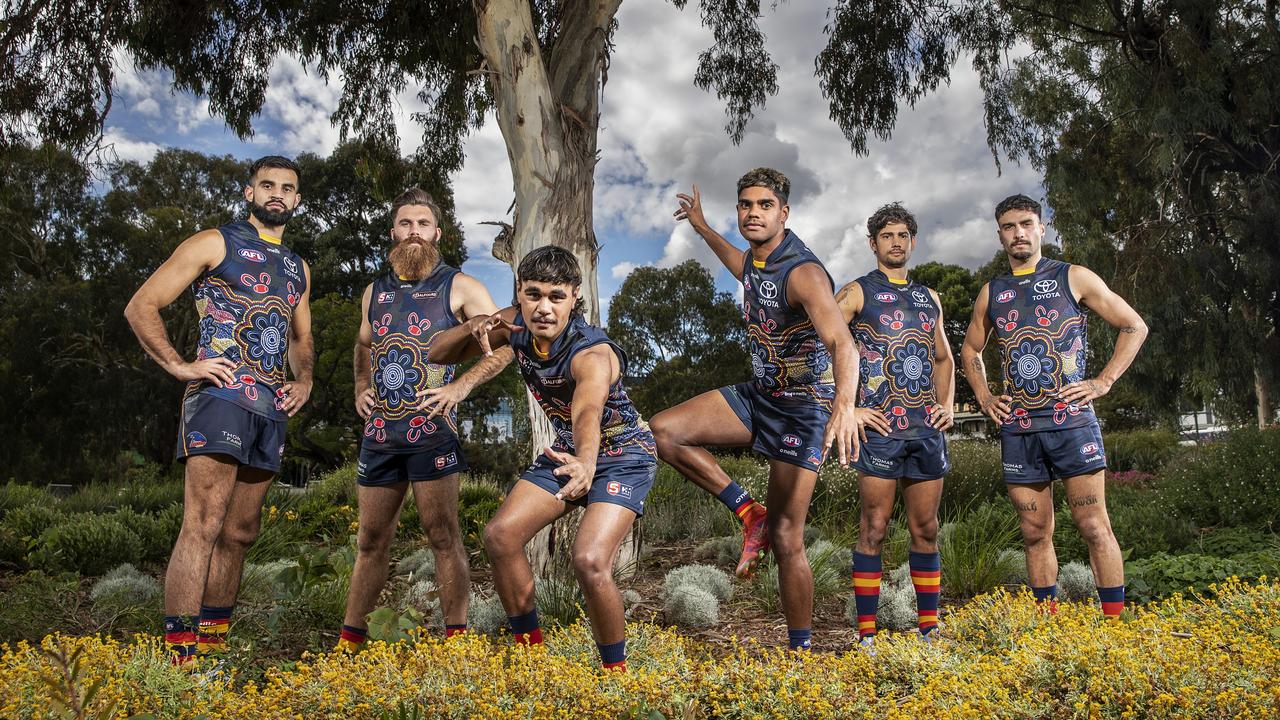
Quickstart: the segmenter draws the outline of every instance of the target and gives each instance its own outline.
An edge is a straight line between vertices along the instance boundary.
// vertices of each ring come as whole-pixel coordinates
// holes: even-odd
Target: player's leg
[[[485,527],[484,540],[493,570],[495,588],[508,615],[512,633],[517,643],[530,644],[540,643],[542,639],[534,598],[534,576],[524,550],[525,546],[538,531],[564,514],[568,507],[546,488],[523,477],[514,486],[491,521]],[[550,476],[551,467],[537,464],[529,472],[542,472]]]
[[[1113,534],[1105,501],[1105,470],[1099,470],[1094,473],[1067,478],[1064,482],[1067,494],[1067,502],[1080,535],[1087,545],[1092,569],[1103,611],[1108,617],[1117,617],[1123,609],[1125,592],[1123,558],[1117,540]]]
[[[275,472],[271,470],[240,465],[219,534],[210,559],[200,612],[199,651],[206,654],[216,652],[223,648],[242,578],[245,555],[259,535],[262,504]]]
[[[882,549],[894,503],[897,484],[897,480],[873,476],[860,471],[858,475],[860,510],[859,533],[853,556],[853,582],[858,620],[859,638],[872,638],[876,633],[876,621],[882,574]]]
[[[572,564],[587,605],[587,612],[604,667],[625,670],[625,629],[624,608],[621,595],[613,579],[613,566],[621,542],[631,530],[636,516],[635,512],[625,506],[604,502],[591,502],[584,514],[572,551]]]
[[[743,521],[744,545],[736,571],[740,575],[749,575],[768,548],[767,517],[765,509],[725,473],[705,446],[740,447],[751,443],[750,410],[743,395],[732,386],[704,393],[655,415],[649,422],[657,445],[659,457],[701,488],[714,495]]]
[[[458,519],[460,474],[454,472],[432,480],[413,482],[413,494],[420,519],[435,558],[435,574],[447,636],[466,630],[470,583],[470,572],[467,554],[462,539]]]
[[[393,474],[389,480],[384,476],[375,484],[357,483],[358,526],[357,535],[357,553],[350,581],[343,622],[337,649],[349,651],[357,651],[367,639],[367,616],[374,608],[387,579],[389,564],[389,550],[395,535],[408,481],[399,479]],[[391,462],[404,459],[391,456]]]
[[[1052,538],[1054,530],[1054,513],[1052,483],[1047,481],[1023,483],[1007,483],[1007,491],[1017,514],[1025,551],[1028,579],[1037,601],[1049,603],[1047,607],[1051,613],[1056,604],[1058,564]]]
[[[909,555],[909,566],[917,603],[918,627],[920,634],[927,636],[937,628],[941,565],[937,542],[938,528],[938,511],[943,484],[942,478],[930,480],[916,480],[904,478],[902,485],[903,498],[911,540]]]
[[[166,641],[175,662],[183,663],[194,657],[197,651],[198,618],[214,547],[219,535],[236,480],[239,462],[226,454],[192,455],[186,461],[182,525],[167,567],[165,581],[165,627]]]
[[[803,534],[806,518],[817,477],[817,472],[779,460],[771,460],[767,500],[770,539],[779,571],[778,576],[781,603],[788,628],[789,644],[794,649],[805,649],[809,648],[812,623],[813,583],[812,573],[805,550]]]

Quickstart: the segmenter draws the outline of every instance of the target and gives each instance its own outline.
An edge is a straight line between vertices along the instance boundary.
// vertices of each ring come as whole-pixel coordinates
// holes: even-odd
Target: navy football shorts
[[[720,392],[739,419],[753,434],[752,449],[768,458],[799,466],[817,472],[822,463],[823,439],[831,411],[831,398],[818,399],[810,396],[776,396],[762,392],[750,381],[720,388]]]
[[[467,471],[467,465],[459,440],[455,436],[429,449],[405,453],[394,453],[371,450],[361,447],[357,465],[357,481],[358,485],[374,487],[404,482],[430,481],[452,474]]]
[[[640,446],[626,448],[616,455],[602,454],[598,457],[595,474],[590,488],[586,495],[568,502],[572,505],[584,507],[594,503],[602,502],[620,505],[633,511],[638,517],[643,515],[645,499],[653,484],[657,469],[656,458]],[[520,478],[535,485],[554,495],[565,486],[567,479],[552,472],[561,465],[541,454]]]
[[[285,445],[287,421],[273,419],[260,415],[229,401],[203,393],[196,393],[186,397],[182,404],[176,457],[180,462],[191,456],[220,454],[232,457],[241,465],[277,472],[280,468]]]
[[[861,443],[859,457],[853,464],[854,468],[864,474],[887,479],[931,480],[942,478],[951,470],[945,436],[941,431],[922,438],[898,439],[867,430],[867,441]]]
[[[1090,474],[1106,468],[1105,450],[1099,426],[1096,422],[1082,427],[1017,434],[1006,432],[1001,433],[1001,446],[1005,483],[1037,483]]]

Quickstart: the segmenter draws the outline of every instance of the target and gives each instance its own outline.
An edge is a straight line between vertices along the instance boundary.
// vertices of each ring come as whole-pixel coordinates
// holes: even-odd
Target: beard
[[[905,255],[900,258],[887,257],[882,261],[885,266],[895,270],[906,266],[908,259]]]
[[[1009,255],[1013,258],[1020,261],[1030,258],[1035,253],[1028,247],[1021,247],[1017,249],[1009,251]]]
[[[297,208],[278,211],[272,210],[251,200],[248,202],[250,214],[268,227],[279,227],[284,225],[291,219]]]
[[[424,241],[420,243],[406,241],[398,242],[392,249],[389,255],[389,260],[393,270],[399,277],[411,280],[421,280],[435,267],[439,260],[439,251],[436,243]]]

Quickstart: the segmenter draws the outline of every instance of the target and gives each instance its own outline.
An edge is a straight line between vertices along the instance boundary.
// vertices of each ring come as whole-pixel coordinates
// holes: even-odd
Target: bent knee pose
[[[578,309],[581,277],[576,258],[562,247],[545,246],[528,253],[517,268],[517,304],[487,318],[479,316],[436,337],[429,352],[432,362],[455,362],[508,345],[513,348],[522,376],[552,424],[557,439],[522,475],[484,531],[485,545],[493,565],[495,585],[518,643],[541,643],[541,632],[534,600],[534,579],[524,548],[534,535],[575,506],[586,506],[572,551],[572,564],[587,604],[587,612],[604,667],[625,670],[625,625],[622,599],[613,579],[613,564],[621,543],[644,508],[644,501],[657,471],[653,437],[621,384],[626,367],[626,355],[598,328],[588,324]]]
[[[367,637],[367,620],[386,581],[390,546],[395,534],[404,497],[410,482],[420,518],[435,559],[436,575],[446,636],[465,631],[469,591],[469,566],[457,522],[459,474],[467,469],[457,433],[455,408],[475,386],[493,377],[511,361],[510,349],[484,359],[455,381],[455,367],[428,363],[427,347],[436,334],[473,316],[492,314],[497,308],[482,283],[439,260],[439,209],[428,193],[416,187],[406,190],[392,204],[390,272],[365,288],[362,304],[362,321],[354,351],[355,407],[365,421],[357,474],[357,496],[359,511],[358,552],[352,575],[338,648],[356,651]]]
[[[918,240],[915,216],[898,204],[882,206],[867,221],[869,245],[877,261],[877,269],[843,287],[836,298],[857,344],[860,358],[858,423],[861,445],[855,467],[858,471],[861,512],[859,536],[853,557],[853,580],[860,638],[866,646],[875,635],[881,576],[881,551],[894,502],[896,488],[901,482],[911,539],[909,564],[917,601],[919,633],[928,637],[936,629],[941,567],[937,546],[938,512],[943,477],[950,469],[944,432],[953,424],[954,360],[944,331],[941,302],[935,291],[908,278],[907,264]]]
[[[834,300],[833,284],[822,263],[795,234],[787,230],[789,181],[780,171],[759,167],[738,180],[737,216],[739,229],[751,248],[746,252],[733,246],[706,223],[696,186],[692,195],[681,194],[677,219],[686,219],[744,286],[744,308],[754,379],[703,394],[656,415],[651,421],[660,457],[700,487],[716,496],[744,520],[744,546],[736,573],[748,575],[771,545],[778,564],[782,603],[792,648],[809,647],[812,607],[812,577],[803,546],[803,529],[818,470],[833,442],[843,465],[858,456],[853,401],[857,383],[857,364],[851,339]],[[723,472],[706,446],[749,446],[770,459],[767,512]]]
[[[980,290],[962,349],[962,364],[982,410],[1001,427],[1001,448],[1005,483],[1020,520],[1030,583],[1037,598],[1052,607],[1056,599],[1057,561],[1052,542],[1054,515],[1052,480],[1063,480],[1072,517],[1086,542],[1103,612],[1116,617],[1124,606],[1123,560],[1107,514],[1104,495],[1105,449],[1091,401],[1106,394],[1132,362],[1148,334],[1142,318],[1090,269],[1042,257],[1041,244],[1044,232],[1040,204],[1028,197],[1017,195],[1005,199],[995,208],[999,240],[1008,257],[1012,272],[995,278]],[[1096,378],[1085,379],[1086,338],[1085,307],[1120,331],[1111,359]],[[995,396],[988,387],[982,352],[993,328],[1002,354],[1003,393]]]
[[[314,360],[309,307],[309,267],[281,241],[284,228],[300,201],[298,167],[288,158],[269,156],[254,162],[244,194],[248,207],[248,219],[200,232],[185,240],[137,291],[125,309],[126,317],[146,352],[172,376],[187,383],[181,407],[177,457],[186,464],[183,521],[165,577],[165,641],[176,664],[222,647],[238,592],[245,552],[258,535],[260,508],[271,478],[279,469],[284,449],[287,419],[301,408],[310,395]],[[196,359],[187,363],[171,344],[159,312],[190,286],[194,294],[200,330]]]

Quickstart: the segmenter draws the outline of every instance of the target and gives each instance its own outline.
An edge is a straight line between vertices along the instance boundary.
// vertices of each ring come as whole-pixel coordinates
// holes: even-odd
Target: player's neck
[[[908,271],[906,265],[896,268],[892,268],[878,262],[878,268],[889,280],[895,284],[900,284],[904,285],[908,283]]]
[[[251,212],[247,218],[249,223],[255,227],[260,234],[267,235],[278,240],[283,237],[284,225],[272,226],[267,226],[254,215]]]
[[[1023,260],[1019,260],[1011,256],[1008,257],[1012,274],[1018,275],[1021,274],[1028,274],[1034,270],[1042,258],[1042,254],[1038,251],[1031,256]]]
[[[757,266],[761,266],[786,237],[786,231],[785,226],[778,234],[759,244],[750,243],[750,252],[753,260]]]

